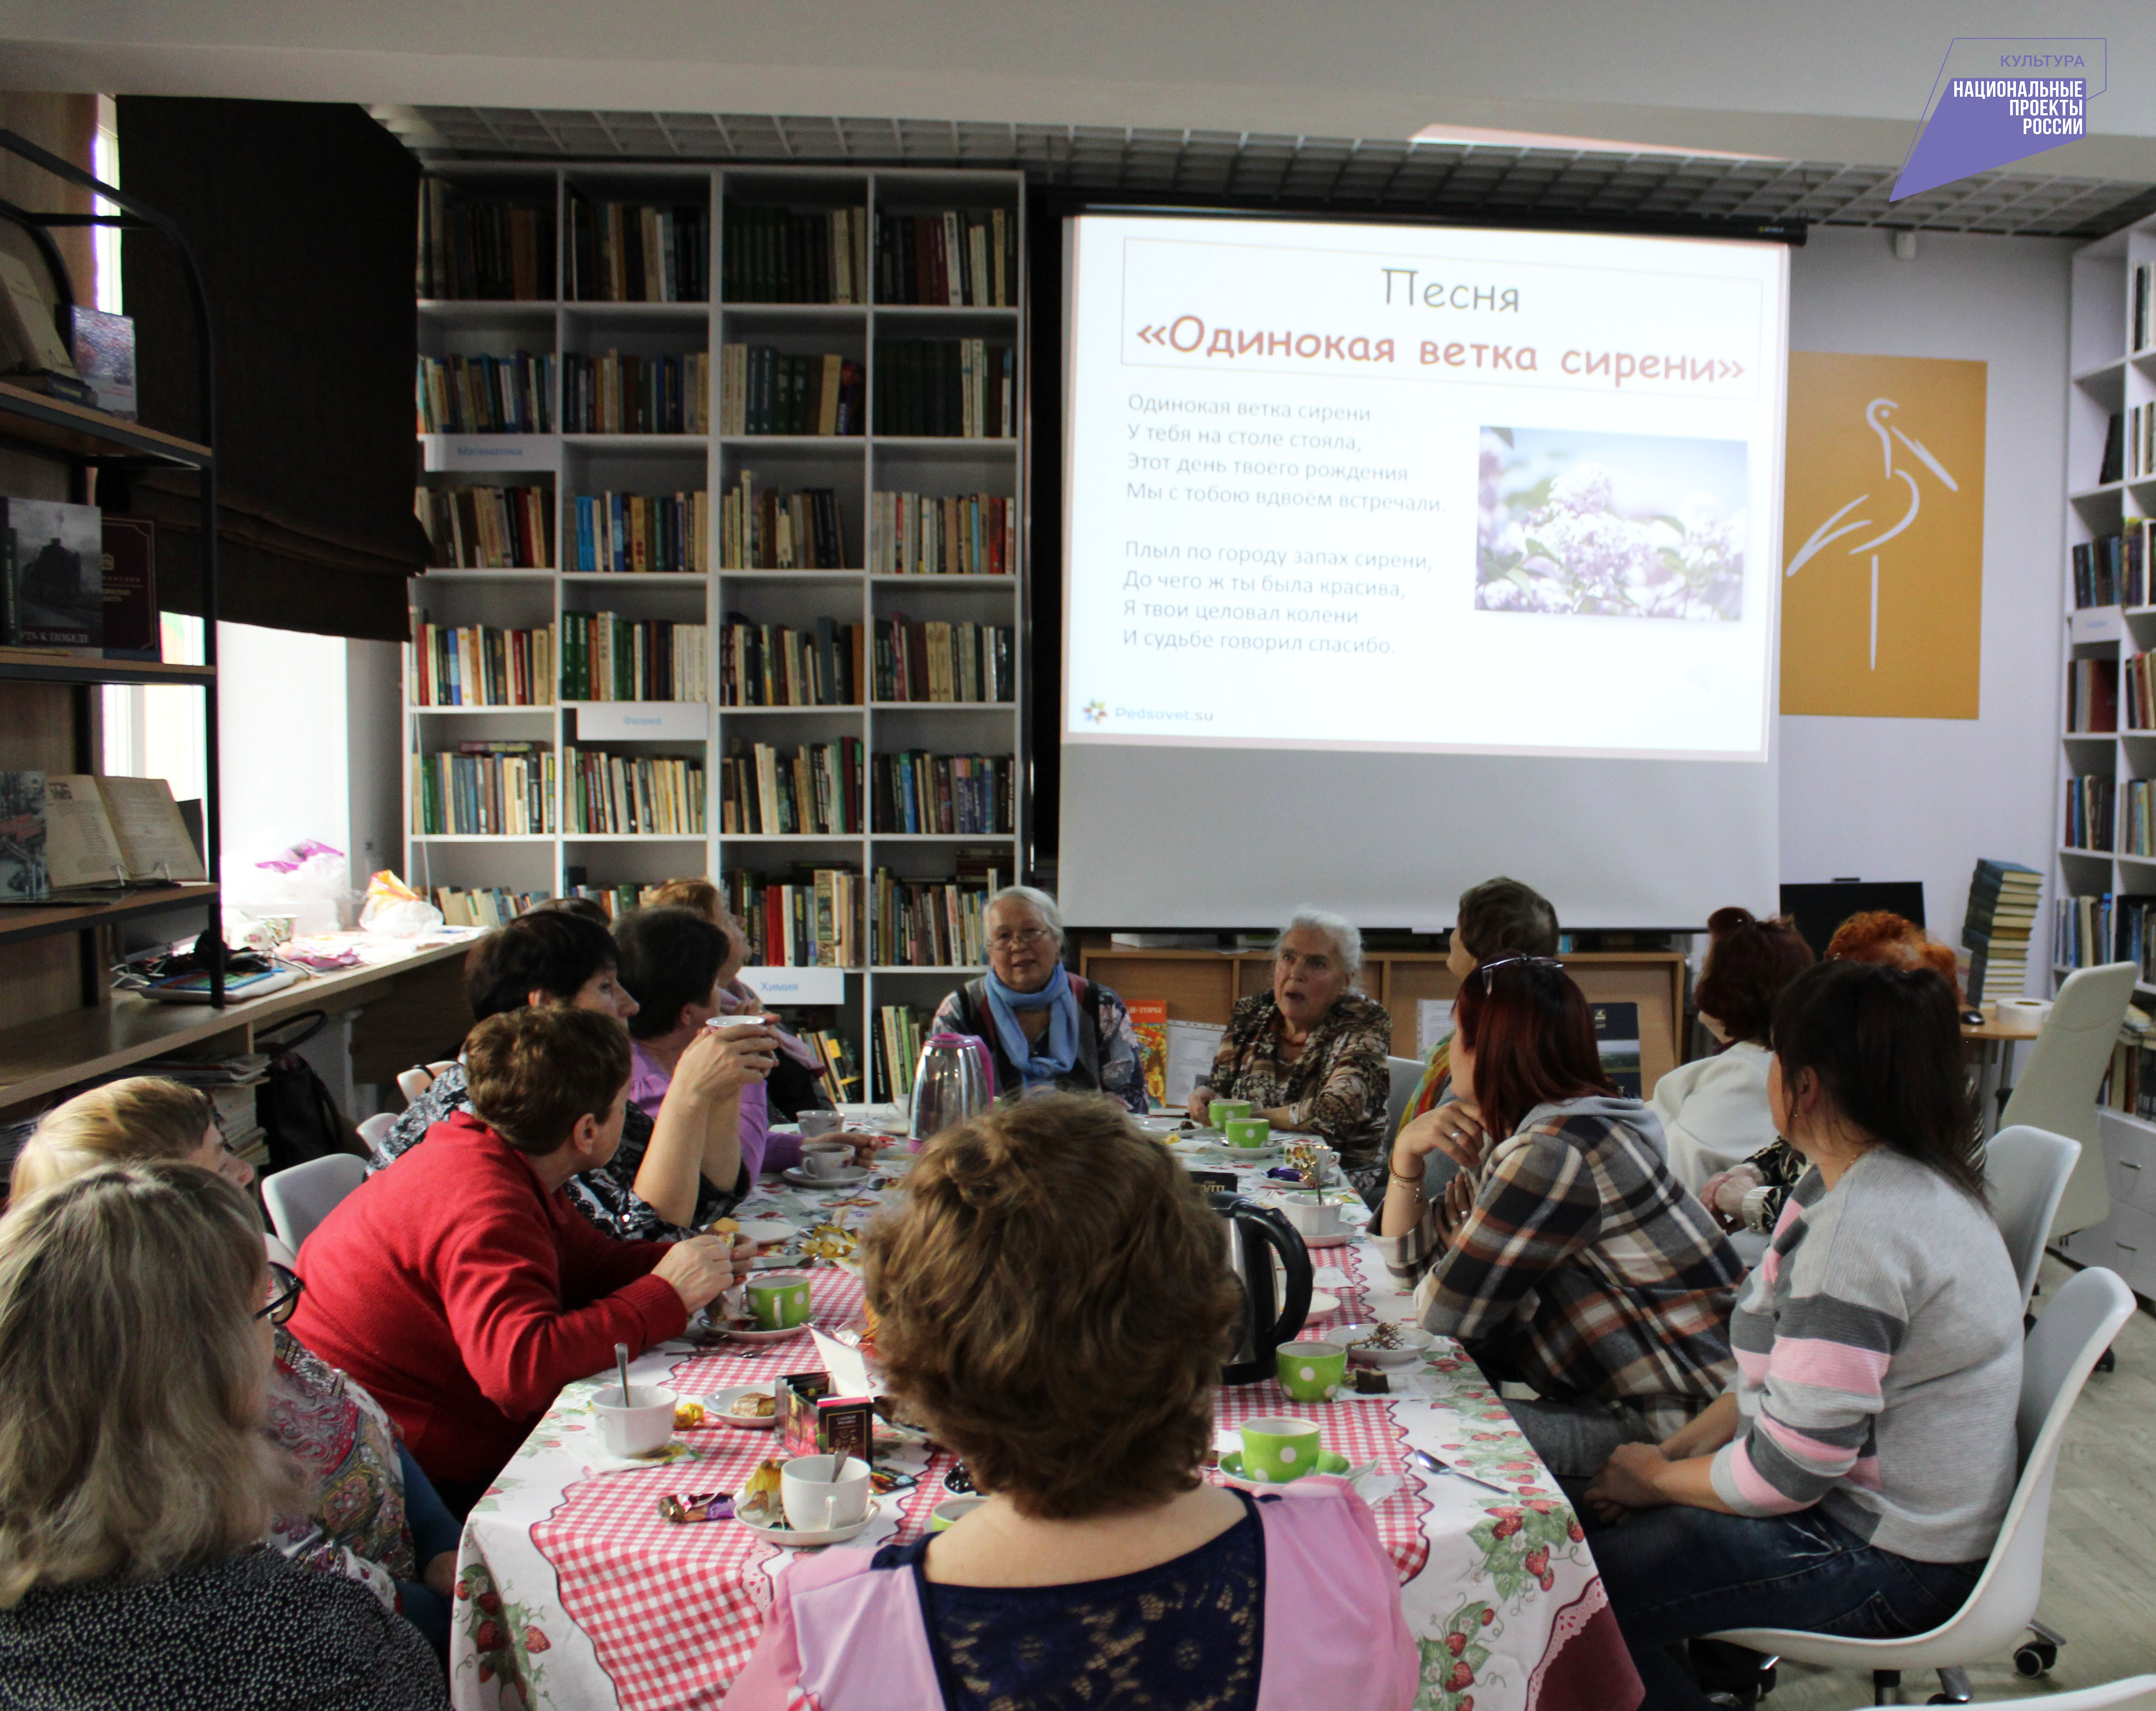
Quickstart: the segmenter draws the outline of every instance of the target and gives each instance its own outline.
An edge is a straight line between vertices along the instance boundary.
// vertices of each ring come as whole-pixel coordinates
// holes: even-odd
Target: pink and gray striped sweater
[[[1829,1191],[1815,1169],[1789,1194],[1768,1251],[1748,1279],[1731,1323],[1742,1428],[1712,1464],[1716,1492],[1740,1513],[1784,1514],[1814,1506],[1885,1550],[1924,1562],[1978,1560],[1989,1552],[2016,1481],[2015,1417],[2023,1338],[2019,1287],[2001,1237],[1987,1210],[1926,1167],[1881,1147],[1859,1159]]]

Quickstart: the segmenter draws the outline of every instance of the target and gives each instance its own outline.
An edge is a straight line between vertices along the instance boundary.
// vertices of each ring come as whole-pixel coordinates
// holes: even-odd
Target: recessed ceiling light
[[[1675,157],[1745,161],[1776,161],[1785,157],[1753,154],[1722,149],[1697,149],[1666,145],[1446,124],[1433,124],[1424,127],[1408,139],[1411,143],[1455,144],[1573,152],[1640,154]]]

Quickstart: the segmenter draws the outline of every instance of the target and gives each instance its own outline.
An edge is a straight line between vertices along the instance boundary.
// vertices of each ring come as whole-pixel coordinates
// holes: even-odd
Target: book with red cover
[[[157,593],[154,523],[146,519],[105,513],[102,517],[103,653],[107,659],[162,660],[162,629]]]

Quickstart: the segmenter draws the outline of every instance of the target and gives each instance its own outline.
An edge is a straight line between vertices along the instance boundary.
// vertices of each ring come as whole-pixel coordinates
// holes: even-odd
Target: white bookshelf
[[[419,435],[423,485],[551,485],[557,558],[572,560],[576,494],[703,491],[708,496],[707,563],[720,568],[721,498],[748,470],[762,487],[834,489],[852,568],[623,575],[548,569],[435,571],[411,583],[415,621],[519,629],[553,624],[558,645],[563,614],[586,611],[706,624],[712,655],[702,739],[579,739],[579,706],[428,709],[405,695],[406,876],[416,887],[492,886],[562,894],[573,869],[591,886],[636,885],[740,869],[782,878],[798,863],[852,867],[866,898],[878,868],[905,879],[951,879],[957,848],[998,847],[1000,883],[1019,877],[1025,800],[1020,788],[1009,835],[722,835],[720,761],[736,743],[793,747],[857,737],[864,748],[862,820],[873,825],[870,758],[906,750],[1009,756],[1025,778],[1025,439],[877,435],[874,429],[880,339],[983,337],[1012,346],[1021,423],[1025,394],[1024,176],[1010,172],[475,162],[439,174],[475,195],[555,200],[557,297],[542,303],[422,300],[418,306],[420,354],[711,353],[711,425],[719,426],[717,354],[724,344],[751,342],[803,353],[837,350],[865,367],[866,433],[840,437],[557,434]],[[1002,208],[1011,223],[1017,262],[1009,308],[892,306],[871,301],[855,306],[723,301],[725,211],[730,202],[798,208],[865,207],[872,246],[878,213]],[[704,768],[706,831],[700,835],[423,836],[412,824],[413,758],[478,738],[535,741],[559,757],[566,747],[699,759]],[[719,627],[731,614],[810,630],[819,616],[861,626],[894,615],[1011,626],[1015,688],[1008,703],[883,702],[867,699],[850,706],[729,707],[719,705]],[[567,301],[570,190],[598,200],[708,206],[711,301],[679,305]],[[1001,494],[1019,507],[1017,560],[1008,576],[869,575],[870,495],[880,491]],[[844,989],[840,1001],[806,1010],[803,1020],[845,1034],[866,1074],[875,1010],[887,1003],[929,1009],[968,970],[861,964],[810,983]],[[552,421],[564,421],[558,372]]]
[[[2156,647],[2156,604],[2076,608],[2072,548],[2121,531],[2133,520],[2156,516],[2156,469],[2136,469],[2128,447],[2122,465],[2125,480],[2099,480],[2109,419],[2156,406],[2156,300],[2150,304],[2142,346],[2133,349],[2133,283],[2136,267],[2156,267],[2156,217],[2114,233],[2077,251],[2072,261],[2066,485],[2067,539],[2062,578],[2062,696],[2071,696],[2074,665],[2088,660],[2113,662],[2123,686],[2118,731],[2108,733],[2067,731],[2062,708],[2059,768],[2051,803],[2056,840],[2053,897],[2156,897],[2156,848],[2136,852],[2128,843],[2128,788],[2133,781],[2156,779],[2156,731],[2130,728],[2123,695],[2126,661]],[[2116,789],[2112,848],[2083,848],[2065,845],[2066,795],[2071,779],[2092,776],[2112,779]],[[2056,911],[2047,922],[2052,988],[2072,971]],[[2156,1000],[2156,980],[2138,985],[2140,1002]],[[2114,947],[2123,927],[2123,907],[2114,910]]]

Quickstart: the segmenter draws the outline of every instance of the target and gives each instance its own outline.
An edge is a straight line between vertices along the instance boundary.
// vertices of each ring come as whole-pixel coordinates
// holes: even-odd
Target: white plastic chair
[[[365,1162],[347,1154],[328,1154],[264,1177],[261,1184],[263,1199],[277,1235],[296,1254],[307,1238],[344,1198],[366,1178]]]
[[[377,1112],[362,1120],[357,1126],[357,1133],[371,1153],[387,1139],[394,1128],[397,1119],[393,1113]]]
[[[2121,962],[2077,971],[2066,979],[2041,1028],[2028,1064],[1999,1114],[2000,1128],[2025,1124],[2080,1142],[2082,1149],[2049,1232],[2053,1237],[2092,1226],[2109,1216],[2110,1205],[2096,1102],[2138,973],[2135,963]]]
[[[1398,1132],[1403,1117],[1419,1083],[1424,1070],[1423,1063],[1414,1059],[1389,1056],[1387,1061],[1389,1075],[1388,1129],[1387,1135],[1388,1145]]]
[[[297,1270],[297,1258],[295,1251],[275,1234],[265,1231],[264,1239],[267,1258],[272,1263],[282,1266],[288,1271]]]
[[[1985,1174],[1991,1210],[2000,1231],[2020,1282],[2025,1314],[2035,1290],[2044,1250],[2061,1198],[2083,1148],[2078,1141],[2024,1123],[1999,1132],[1986,1149]]]
[[[2040,1675],[2050,1667],[2060,1641],[2046,1629],[2025,1640],[2041,1595],[2046,1523],[2060,1443],[2068,1416],[2091,1370],[2134,1310],[2135,1297],[2117,1275],[2102,1267],[2079,1272],[2060,1289],[2025,1341],[2016,1428],[2020,1474],[1986,1566],[1961,1611],[1928,1633],[1889,1640],[1851,1639],[1805,1631],[1758,1628],[1728,1631],[1710,1637],[1811,1665],[1871,1671],[1876,1704],[1897,1703],[1904,1670],[1938,1670],[1947,1703],[1969,1701],[1965,1666],[2014,1646],[2015,1666],[2025,1675]]]
[[[430,1087],[435,1077],[425,1066],[414,1066],[398,1074],[395,1078],[397,1085],[408,1106],[417,1102]]]

